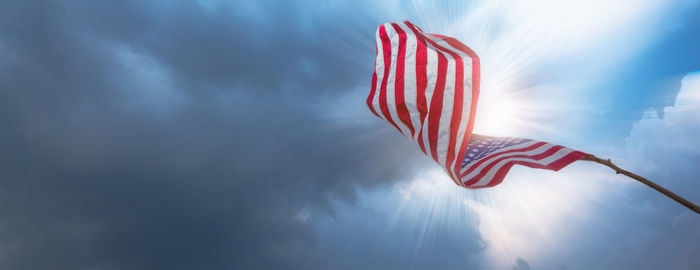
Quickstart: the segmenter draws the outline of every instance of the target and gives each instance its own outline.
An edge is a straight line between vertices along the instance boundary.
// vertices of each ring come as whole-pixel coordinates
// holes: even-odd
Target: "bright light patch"
[[[478,112],[476,116],[474,133],[495,136],[512,136],[517,133],[522,114],[518,113],[522,108],[523,102],[518,102],[517,95],[513,93],[509,93],[508,89],[513,89],[512,85],[509,85],[507,81],[501,81],[492,79],[488,77],[484,81],[484,85],[488,87],[489,91],[485,91],[481,94],[478,106]]]
[[[386,205],[397,205],[388,231],[394,230],[393,226],[414,226],[417,237],[415,250],[421,251],[422,243],[431,241],[430,236],[436,233],[431,230],[440,228],[442,224],[461,224],[477,226],[484,242],[487,269],[508,269],[516,258],[523,257],[531,261],[545,260],[547,256],[558,252],[557,247],[575,235],[576,228],[571,224],[584,224],[591,219],[591,203],[597,200],[603,188],[612,189],[625,183],[609,179],[609,172],[590,163],[574,163],[560,173],[526,168],[517,166],[513,168],[506,181],[496,188],[473,190],[459,188],[439,169],[432,169],[416,176],[414,180],[407,184],[397,186],[396,202]]]

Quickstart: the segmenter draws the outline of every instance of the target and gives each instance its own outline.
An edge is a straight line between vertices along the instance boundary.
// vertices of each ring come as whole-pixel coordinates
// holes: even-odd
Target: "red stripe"
[[[407,21],[403,21],[415,35],[417,40],[416,59],[416,84],[417,88],[416,106],[419,113],[421,126],[418,132],[418,139],[417,139],[419,146],[424,154],[427,154],[422,135],[426,116],[428,111],[427,106],[427,101],[425,93],[427,86],[427,48],[425,40],[419,33],[416,26]]]
[[[535,160],[540,160],[554,154],[561,149],[565,147],[561,146],[556,145],[558,146],[554,146],[539,154],[531,155],[527,155],[523,154],[519,155],[504,156],[497,159],[493,161],[485,167],[475,176],[471,178],[465,182],[465,186],[469,186],[475,184],[479,180],[493,168],[499,162],[506,159],[519,158],[529,158]]]
[[[389,75],[391,63],[391,51],[390,40],[386,32],[385,26],[381,25],[379,29],[381,38],[384,55],[384,60],[385,66],[384,73],[380,90],[379,103],[381,111],[387,121],[403,134],[400,128],[396,125],[391,116],[388,108],[386,95],[387,95],[386,87]]]
[[[472,61],[472,89],[470,113],[467,128],[460,149],[456,158],[457,162],[455,164],[453,169],[456,175],[458,175],[462,167],[461,163],[466,153],[470,136],[473,131],[480,86],[480,60],[477,54],[466,45],[453,38],[445,37],[444,40],[453,47],[469,55]]]
[[[366,102],[368,106],[372,113],[374,113],[377,117],[381,118],[379,115],[375,110],[373,105],[373,101],[376,90],[377,75],[376,72],[376,59],[375,61],[373,71],[370,94],[369,95]],[[375,59],[378,55],[378,49],[376,45],[375,48]]]
[[[447,68],[447,60],[443,53],[437,50],[438,54],[438,71],[436,84],[431,100],[428,117],[428,139],[433,159],[439,163],[437,153],[438,136],[440,128],[440,121],[442,110]]]
[[[404,98],[404,78],[406,47],[406,40],[407,36],[405,32],[396,24],[392,22],[392,26],[398,34],[399,38],[399,42],[397,62],[395,80],[395,100],[397,112],[400,120],[408,127],[413,137],[415,131],[411,121],[410,117]]]
[[[532,168],[547,169],[557,171],[578,160],[579,160],[587,154],[579,151],[574,151],[559,159],[554,161],[547,165],[543,165],[538,163],[526,161],[513,161],[509,162],[499,169],[499,170],[487,185],[472,187],[468,188],[481,188],[492,187],[501,183],[512,166],[516,165],[522,165],[527,166]]]

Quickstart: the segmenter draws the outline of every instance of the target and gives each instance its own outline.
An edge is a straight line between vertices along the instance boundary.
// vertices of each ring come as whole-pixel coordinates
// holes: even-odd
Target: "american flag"
[[[376,56],[371,88],[367,101],[368,108],[378,117],[385,120],[404,135],[412,139],[424,153],[441,165],[457,185],[469,188],[491,187],[500,183],[512,166],[518,164],[536,168],[558,170],[575,161],[584,157],[585,153],[552,144],[526,139],[503,137],[490,137],[472,134],[479,92],[480,60],[474,51],[456,39],[441,35],[424,33],[420,28],[407,21],[396,23],[386,23],[379,26],[376,35]]]
[[[557,171],[573,162],[582,158],[588,154],[561,146],[528,139],[507,137],[489,137],[473,134],[462,163],[460,178],[464,187],[477,188],[492,187],[502,182],[504,177],[513,165],[519,164],[534,168],[548,169]]]

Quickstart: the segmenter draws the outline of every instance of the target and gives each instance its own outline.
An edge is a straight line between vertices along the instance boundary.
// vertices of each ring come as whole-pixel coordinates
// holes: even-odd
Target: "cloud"
[[[530,270],[530,267],[528,262],[521,258],[517,258],[516,263],[516,265],[511,269],[516,270]]]
[[[441,15],[471,9],[469,1],[459,5],[437,5],[425,12],[426,2],[377,4],[345,1],[331,3],[263,1],[122,1],[117,4],[87,1],[71,2],[49,1],[4,1],[0,14],[0,164],[0,269],[196,269],[265,268],[308,269],[336,266],[353,269],[353,265],[427,268],[439,264],[450,267],[482,265],[480,255],[490,239],[477,230],[478,215],[462,212],[464,200],[452,200],[418,181],[407,182],[431,164],[411,145],[369,114],[361,102],[368,87],[373,55],[373,33],[377,23],[407,18],[434,32],[448,33],[457,18]],[[676,215],[672,224],[673,230],[694,232],[694,222],[686,216]],[[389,227],[385,241],[368,248]],[[404,260],[418,249],[424,252],[414,261]],[[363,204],[367,202],[384,207],[383,212]],[[459,197],[468,192],[449,186]],[[446,205],[450,211],[434,211],[435,207]],[[550,226],[562,217],[546,219]],[[450,259],[440,257],[447,251]],[[566,211],[565,205],[554,210]]]
[[[692,191],[691,187],[697,184],[687,178],[670,178],[665,176],[674,175],[690,175],[696,169],[694,165],[700,157],[700,148],[696,143],[696,134],[700,134],[700,125],[697,120],[700,116],[700,71],[695,71],[687,74],[681,81],[680,89],[672,105],[663,109],[665,113],[663,119],[652,110],[647,111],[641,120],[635,124],[626,141],[629,156],[644,160],[647,165],[639,167],[645,172],[652,173],[656,176],[663,177],[668,185],[678,185],[678,189],[684,191]],[[689,193],[690,196],[699,196],[695,198],[700,200],[700,194]]]
[[[333,216],[332,200],[355,201],[355,188],[376,186],[400,180],[414,168],[410,156],[419,156],[372,123],[337,127],[314,110],[314,104],[330,93],[366,86],[373,56],[370,49],[351,60],[321,33],[332,28],[326,20],[344,17],[346,13],[310,14],[302,11],[303,5],[283,5],[273,1],[249,4],[244,15],[237,4],[213,4],[125,1],[117,4],[46,1],[10,1],[0,12],[0,117],[2,122],[0,162],[0,269],[164,269],[307,268],[312,261],[314,232],[299,223],[298,208],[309,206]],[[345,29],[366,34],[370,45],[374,23],[365,30]],[[256,10],[265,12],[259,15],[250,15]]]
[[[641,174],[696,204],[700,203],[700,183],[696,180],[700,170],[697,166],[700,155],[700,147],[697,143],[697,135],[700,131],[700,71],[695,71],[687,74],[681,81],[681,86],[673,105],[664,108],[665,115],[663,119],[651,110],[647,111],[642,119],[635,125],[626,141],[629,159],[634,161],[633,166]],[[692,269],[700,267],[700,259],[683,260],[683,258],[695,258],[694,254],[700,253],[700,221],[694,213],[667,198],[649,190],[645,190],[643,199],[648,200],[650,213],[663,216],[663,227],[657,229],[661,235],[667,235],[667,238],[655,239],[656,244],[649,247],[649,251],[664,257],[677,269]]]
[[[321,214],[312,215],[308,223],[317,233],[317,242],[320,250],[337,250],[337,252],[321,252],[329,269],[384,269],[388,268],[433,269],[437,268],[450,269],[484,269],[483,251],[487,247],[478,229],[479,220],[476,215],[463,207],[459,196],[464,194],[465,190],[457,188],[440,168],[421,171],[413,175],[409,183],[399,182],[387,187],[361,190],[356,204],[339,203],[336,207],[338,213],[333,219]]]

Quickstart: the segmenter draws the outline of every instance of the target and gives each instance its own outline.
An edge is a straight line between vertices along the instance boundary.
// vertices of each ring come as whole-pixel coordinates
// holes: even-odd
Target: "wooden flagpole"
[[[658,185],[655,183],[640,176],[620,168],[612,163],[610,159],[604,160],[597,157],[593,155],[588,155],[583,158],[586,160],[596,162],[602,164],[611,168],[616,171],[617,174],[623,174],[629,177],[641,182],[663,194],[679,203],[685,206],[696,213],[700,215],[700,207],[687,200],[663,187]]]

